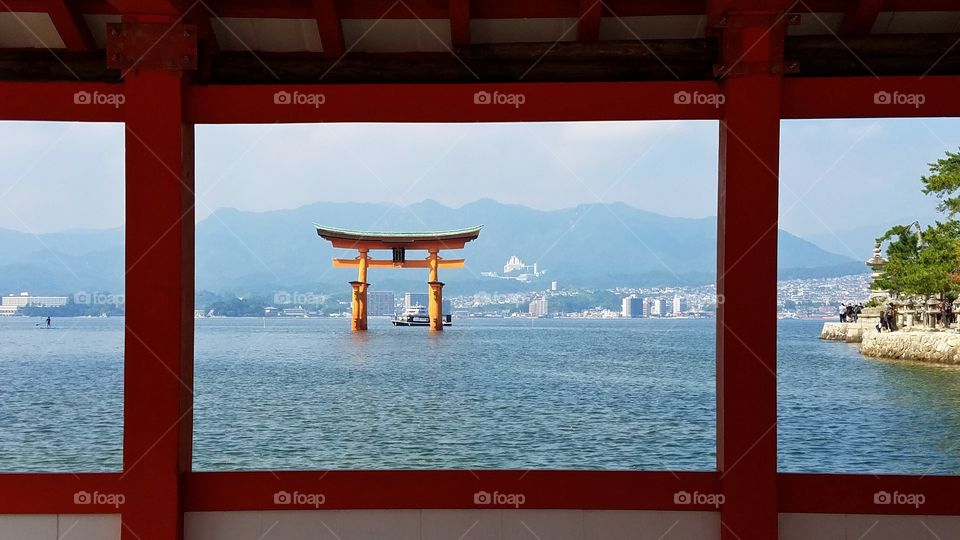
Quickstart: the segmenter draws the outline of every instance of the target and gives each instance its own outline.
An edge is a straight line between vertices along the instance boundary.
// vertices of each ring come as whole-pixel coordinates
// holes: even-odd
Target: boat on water
[[[429,326],[430,322],[429,315],[426,307],[419,304],[415,304],[407,307],[401,314],[395,316],[391,321],[394,326]],[[443,316],[443,325],[448,326],[452,325],[452,316],[448,314]]]

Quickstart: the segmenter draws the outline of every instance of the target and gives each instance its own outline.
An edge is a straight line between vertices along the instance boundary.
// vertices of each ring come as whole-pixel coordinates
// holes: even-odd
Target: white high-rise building
[[[32,296],[28,293],[24,292],[17,295],[13,295],[3,296],[0,300],[0,305],[5,306],[13,306],[20,308],[27,306],[44,307],[60,307],[68,304],[68,297],[64,296]]]
[[[408,292],[404,294],[404,310],[416,305],[420,305],[426,310],[429,306],[429,293],[414,293]],[[442,315],[452,314],[452,305],[450,299],[443,299],[442,302],[441,309]]]
[[[555,280],[551,282],[551,291],[555,291],[554,292],[558,290],[558,282]]]
[[[656,298],[651,301],[650,308],[650,316],[654,317],[658,317],[664,315],[663,308],[663,302],[661,298]]]
[[[529,307],[529,315],[533,317],[543,317],[547,316],[548,312],[548,301],[546,297],[536,298],[530,302]]]
[[[676,294],[673,299],[673,314],[678,315],[681,313],[686,312],[688,309],[687,303],[685,298],[681,298],[679,294]]]

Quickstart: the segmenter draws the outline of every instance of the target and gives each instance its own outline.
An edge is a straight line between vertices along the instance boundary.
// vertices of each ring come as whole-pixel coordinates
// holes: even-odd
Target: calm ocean
[[[386,319],[372,319],[367,335],[351,335],[347,319],[206,319],[197,321],[194,465],[195,470],[374,468],[501,468],[701,470],[715,469],[715,322],[711,320],[577,320],[459,319],[441,335],[429,335],[425,328],[393,328]],[[960,368],[862,359],[853,346],[817,340],[821,322],[783,320],[779,325],[779,469],[789,471],[960,474]],[[0,471],[112,471],[121,468],[123,319],[55,319],[53,330],[37,329],[35,319],[0,318]]]

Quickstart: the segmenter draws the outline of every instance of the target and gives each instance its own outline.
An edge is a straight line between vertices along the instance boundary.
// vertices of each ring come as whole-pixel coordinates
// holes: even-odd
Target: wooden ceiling
[[[13,0],[0,4],[0,80],[54,80],[119,81],[120,71],[108,69],[105,57],[106,24],[123,20],[124,15],[163,14],[198,27],[200,68],[192,75],[198,83],[258,84],[267,83],[342,83],[705,80],[713,79],[724,15],[728,10],[781,9],[789,22],[783,56],[797,71],[788,76],[954,75],[960,73],[960,2],[943,0],[583,0],[210,0],[197,2],[100,0]]]

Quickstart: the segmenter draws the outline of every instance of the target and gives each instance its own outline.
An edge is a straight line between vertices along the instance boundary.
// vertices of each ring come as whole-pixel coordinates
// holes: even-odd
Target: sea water
[[[372,318],[367,334],[350,334],[348,319],[227,319],[197,319],[193,469],[200,470],[291,469],[499,468],[703,470],[716,469],[715,321],[690,319],[458,319],[441,334],[430,334],[426,328],[392,327],[387,319]],[[864,359],[852,345],[818,340],[820,321],[781,321],[778,326],[778,438],[780,470],[789,471],[958,474],[960,465],[960,368]],[[122,460],[123,319],[60,319],[47,331],[28,318],[0,319],[0,471],[119,471]]]

